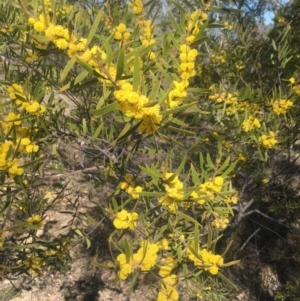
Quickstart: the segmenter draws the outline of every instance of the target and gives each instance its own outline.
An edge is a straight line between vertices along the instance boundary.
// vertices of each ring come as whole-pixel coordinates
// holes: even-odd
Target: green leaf
[[[216,275],[219,277],[230,286],[232,287],[237,291],[240,289],[227,278],[221,273],[220,272]]]
[[[224,25],[223,24],[213,23],[209,23],[207,26],[207,28],[224,28]]]
[[[153,83],[151,92],[150,93],[148,96],[149,100],[154,102],[154,100],[155,102],[158,94],[158,92],[161,86],[161,80],[158,80],[155,76],[154,74],[153,76],[152,83]],[[151,74],[153,73],[150,70]]]
[[[207,153],[206,156],[206,160],[209,168],[214,169],[214,165],[212,161],[209,153]]]
[[[187,155],[184,155],[184,156],[180,164],[175,173],[178,175],[180,174],[184,167],[187,159]]]
[[[225,169],[226,169],[230,161],[230,157],[228,157],[221,166],[218,170],[218,174],[219,173]]]
[[[115,81],[118,81],[121,77],[123,73],[124,69],[124,61],[125,53],[124,48],[122,48],[119,53],[119,57],[118,58],[116,74]]]
[[[105,123],[101,123],[98,127],[94,133],[92,137],[92,141],[93,140],[97,139],[101,132],[103,128],[104,124]]]
[[[96,110],[92,110],[89,112],[93,115],[96,115],[100,116],[108,113],[115,110],[117,108],[118,104],[118,102],[116,101],[106,106]]]
[[[31,37],[41,43],[45,42],[49,42],[52,41],[52,37],[43,36],[32,34],[31,33]]]
[[[211,248],[212,242],[212,230],[210,226],[211,225],[208,225],[207,238],[207,247],[210,251]]]
[[[173,16],[171,12],[167,11],[168,16],[171,23],[174,29],[174,31],[179,32],[179,33],[183,34],[183,33],[177,22]],[[178,46],[177,50],[178,49],[181,47],[179,47],[179,43],[177,41],[176,43]]]
[[[74,86],[83,81],[86,76],[88,76],[89,72],[85,70],[83,72],[79,74],[76,78],[69,83],[62,87],[59,91],[62,92],[69,89],[69,88]]]
[[[209,37],[206,37],[196,36],[194,40],[193,41],[190,46],[193,48],[197,47],[198,46],[208,40],[209,40]],[[205,89],[198,89],[201,90],[207,90]]]
[[[156,170],[152,169],[148,166],[146,164],[146,167],[144,167],[140,165],[138,165],[140,169],[152,178],[157,181],[161,176],[159,172]]]
[[[178,245],[177,248],[177,259],[179,263],[182,261],[183,255],[182,249],[182,245]]]
[[[131,243],[130,245],[125,237],[124,239],[124,249],[126,258],[126,262],[129,263],[132,256],[132,252]]]
[[[73,231],[78,235],[82,237],[84,237],[83,233],[81,232],[82,231],[77,228],[73,229]]]
[[[162,74],[165,81],[166,79],[170,85],[173,81],[172,77],[169,74],[161,64],[157,61],[156,60],[156,65],[155,65],[159,70]],[[163,64],[164,60],[161,58],[160,59],[160,60]]]
[[[110,44],[105,40],[103,40],[103,43],[106,50],[105,52],[106,52],[107,57],[106,62],[107,60],[107,64],[109,67],[113,59],[113,54]]]
[[[177,49],[178,51],[180,48],[180,44],[179,40],[178,42],[179,38],[176,39],[171,32],[169,32],[169,36],[171,39],[174,45]]]
[[[89,72],[89,73],[94,75],[95,74],[94,71],[93,67],[92,67],[88,64],[82,60],[77,57],[75,57],[76,62],[82,66],[85,70]]]
[[[91,245],[91,241],[86,237],[87,250],[88,249],[89,249]]]
[[[231,165],[221,176],[225,178],[227,176],[234,170],[238,162],[238,160],[236,161],[232,164]]]
[[[277,48],[274,40],[272,40],[272,44],[275,51],[277,51]]]
[[[199,229],[198,224],[195,224],[194,233],[194,244],[195,252],[198,253],[199,243]]]
[[[242,13],[245,11],[240,9],[227,8],[211,7],[210,10],[210,12],[228,13]]]
[[[112,142],[111,145],[115,145],[119,142],[126,139],[129,136],[134,132],[135,132],[140,125],[142,121],[142,120],[140,121],[132,127],[130,123],[127,123],[115,141]]]
[[[88,46],[91,42],[94,37],[100,22],[102,17],[102,10],[99,10],[99,12],[92,26],[88,35],[87,40],[86,46]]]
[[[182,127],[188,127],[188,125],[181,120],[173,117],[170,121],[171,122],[175,124],[180,125]]]
[[[133,84],[133,90],[136,91],[137,91],[138,87],[140,83],[140,69],[139,60],[139,56],[136,52],[134,59],[134,68],[133,77],[133,81],[132,86]]]
[[[193,164],[191,164],[192,180],[194,184],[195,185],[199,185],[201,182],[198,176],[198,173],[195,168]]]
[[[164,193],[166,192],[149,192],[144,191],[137,193],[141,196],[154,197],[160,197],[166,194]]]
[[[82,132],[84,136],[87,134],[87,126],[85,118],[83,118],[82,121],[82,129],[83,131]]]
[[[163,60],[167,60],[169,54],[170,44],[169,40],[168,39],[168,35],[169,34],[165,33],[163,40],[162,54],[162,58]]]
[[[184,212],[178,211],[175,213],[181,218],[187,221],[189,221],[193,223],[194,224],[198,224],[201,228],[201,225],[194,219],[188,215],[183,213]]]
[[[199,102],[197,101],[183,105],[182,106],[167,110],[161,112],[161,115],[169,115],[174,114],[180,112],[197,104]]]
[[[65,79],[69,72],[73,67],[76,61],[76,57],[74,56],[67,64],[64,69],[61,75],[61,76],[60,80],[63,81]]]
[[[172,131],[176,133],[182,133],[190,136],[194,136],[196,135],[195,132],[191,131],[185,130],[181,128],[171,126],[167,126],[167,129]]]

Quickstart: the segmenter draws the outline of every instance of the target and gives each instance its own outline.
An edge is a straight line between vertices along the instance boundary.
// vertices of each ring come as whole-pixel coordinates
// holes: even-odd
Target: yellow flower
[[[268,149],[270,149],[274,147],[278,142],[278,141],[275,137],[275,133],[273,131],[269,131],[269,135],[262,135],[258,140],[261,144],[263,148]]]
[[[261,125],[258,119],[253,117],[251,114],[243,123],[243,130],[244,132],[248,132],[254,129],[262,127],[261,126]]]
[[[38,152],[39,148],[39,146],[34,144],[29,144],[31,145],[27,145],[26,148],[26,152],[29,153],[33,153]]]
[[[41,258],[37,257],[36,255],[32,254],[31,256],[26,259],[25,259],[23,263],[24,263],[25,266],[33,270],[39,270],[42,262]]]
[[[22,138],[20,144],[22,146],[26,146],[30,144],[31,142],[29,138]]]
[[[177,279],[176,275],[173,274],[163,278],[160,288],[160,290],[158,296],[157,301],[176,301],[179,299],[179,295],[177,290],[176,289]]]
[[[135,269],[139,269],[144,272],[150,271],[154,266],[157,260],[157,253],[159,250],[159,246],[156,244],[152,244],[147,241],[142,241],[141,245],[138,251],[131,256],[130,258],[126,258],[125,254],[118,255],[117,260],[120,265],[119,278],[125,280]]]
[[[53,41],[56,46],[60,49],[64,50],[68,48],[69,47],[69,43],[66,39],[62,38],[57,38],[59,39],[56,39]]]
[[[220,176],[216,176],[218,177],[215,177],[214,181],[214,185],[218,187],[222,187],[223,183],[224,183],[224,179]]]
[[[289,80],[291,84],[295,84],[295,82],[296,82],[294,77],[291,77]]]
[[[5,119],[5,122],[11,122],[15,125],[21,125],[21,120],[15,120],[18,119],[20,118],[20,114],[16,114],[12,112],[10,112]]]
[[[43,218],[38,214],[34,215],[33,216],[28,218],[27,221],[29,223],[35,226],[39,226],[37,227],[41,228],[43,224]]]
[[[40,21],[36,21],[33,25],[34,25],[34,29],[39,32],[43,32],[45,29],[45,25],[44,23]]]
[[[273,111],[274,111],[276,115],[285,114],[288,109],[293,106],[293,103],[290,101],[285,99],[281,99],[279,100],[273,101],[272,105]]]
[[[170,275],[173,268],[176,267],[176,262],[173,257],[166,257],[166,258],[161,260],[162,265],[163,264],[160,268],[159,275],[164,278]]]
[[[123,209],[122,211],[118,213],[116,218],[115,218],[113,222],[114,226],[118,229],[128,229],[126,228],[132,229],[136,228],[137,223],[136,220],[138,219],[138,215],[136,212],[130,213]]]
[[[143,11],[143,4],[141,0],[133,0],[133,1],[129,3],[129,7],[133,10],[134,14],[138,15],[142,13]]]
[[[30,25],[34,25],[36,21],[36,19],[32,17],[31,16],[28,20],[28,22]]]
[[[155,53],[151,51],[149,57],[150,60],[155,60],[156,58],[156,57]]]
[[[20,167],[19,167],[18,163],[19,165],[18,159],[13,159],[12,161],[10,160],[6,162],[8,168],[8,172],[11,177],[18,176],[18,175],[22,175],[24,173],[24,169]]]
[[[123,39],[122,38],[122,33],[118,31],[117,30],[114,34],[114,39],[119,40]]]
[[[246,157],[241,153],[239,153],[238,156],[238,160],[242,161],[246,161]]]
[[[216,218],[212,223],[215,228],[220,229],[224,229],[228,226],[229,222],[229,219],[225,217],[219,217],[221,218]]]
[[[165,238],[161,240],[158,244],[162,250],[168,250],[169,248],[169,243],[168,239]]]

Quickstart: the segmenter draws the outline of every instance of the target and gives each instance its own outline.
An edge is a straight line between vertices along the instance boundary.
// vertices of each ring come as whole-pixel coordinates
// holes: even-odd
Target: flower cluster
[[[151,20],[140,20],[138,23],[141,31],[140,40],[145,47],[155,44],[156,41],[155,41],[153,33],[153,26],[151,22]]]
[[[211,180],[207,181],[199,186],[199,189],[192,192],[191,196],[198,204],[203,205],[206,201],[208,199],[212,200],[215,196],[215,193],[221,191],[224,183],[224,178],[220,177],[222,176],[218,176]]]
[[[293,103],[289,100],[284,99],[280,99],[272,102],[272,106],[273,110],[276,115],[285,114],[288,109],[293,106]]]
[[[162,281],[158,295],[157,301],[175,301],[179,299],[179,295],[177,289],[176,291],[177,278],[175,274],[173,274],[169,276],[163,278]]]
[[[242,127],[244,132],[248,132],[254,129],[257,129],[261,127],[261,125],[258,119],[253,117],[251,114],[243,123]]]
[[[30,274],[34,277],[36,277],[40,271],[42,263],[42,258],[39,257],[33,254],[30,255],[30,256],[23,261],[24,266],[28,269],[29,269]]]
[[[177,203],[175,202],[181,202],[179,201],[183,200],[184,194],[182,188],[183,190],[183,183],[179,180],[177,175],[173,173],[165,173],[162,178],[164,183],[164,187],[166,192],[166,194],[160,198],[160,204],[169,208],[170,213],[175,214],[177,210]]]
[[[132,197],[136,199],[140,198],[139,197],[139,193],[142,192],[143,188],[141,186],[137,186],[135,187],[133,183],[133,178],[131,174],[126,174],[124,178],[126,180],[120,183],[120,188],[124,190]]]
[[[135,212],[130,213],[123,209],[117,215],[113,222],[114,226],[118,229],[128,229],[126,228],[132,229],[132,230],[136,228],[137,224],[136,220],[138,219],[138,214]]]
[[[188,35],[186,39],[186,42],[189,43],[193,42],[196,36],[199,32],[202,24],[207,20],[207,15],[206,13],[201,11],[202,10],[197,10],[191,14],[190,18],[188,18],[187,25],[186,27],[188,32]]]
[[[189,79],[196,75],[195,66],[195,60],[198,54],[197,49],[191,49],[191,47],[183,43],[180,48],[180,56],[179,54],[180,61],[179,72],[181,80],[180,82],[176,81],[173,81],[174,88],[169,93],[166,105],[171,108],[178,106],[182,103],[182,98],[187,96],[186,88],[187,89],[189,85]]]
[[[220,229],[224,229],[228,226],[229,222],[229,219],[225,216],[221,216],[223,217],[217,217],[213,220],[212,224],[215,228]]]
[[[83,60],[86,62],[88,62],[91,58],[92,54],[90,50],[86,48],[87,43],[87,39],[85,38],[79,38],[81,39],[74,40],[68,45],[68,49],[67,53],[69,57],[73,57],[73,56],[77,55]],[[93,66],[92,64],[89,65]],[[85,57],[84,55],[85,53]],[[84,59],[85,58],[87,59]]]
[[[292,76],[289,80],[290,84],[291,82],[292,88],[292,89],[296,95],[300,95],[300,85],[297,85],[296,83],[296,79],[293,77]]]
[[[160,109],[159,105],[147,106],[149,103],[149,99],[145,95],[141,95],[140,93],[133,91],[133,87],[130,83],[126,82],[121,82],[120,85],[121,89],[114,92],[115,97],[119,102],[118,110],[124,112],[126,116],[134,118],[141,121],[141,123],[138,130],[147,134],[152,134],[157,131],[159,125],[163,117],[160,114]]]
[[[115,78],[116,70],[114,66],[110,66],[110,67],[104,70],[108,71],[99,70],[99,63],[105,63],[107,56],[105,52],[101,50],[99,46],[93,46],[90,50],[87,46],[87,38],[77,38],[73,35],[69,33],[69,30],[61,25],[55,25],[50,22],[49,11],[50,8],[48,8],[48,12],[45,14],[42,13],[38,18],[29,17],[28,22],[34,29],[39,32],[44,33],[45,37],[48,37],[56,46],[58,48],[66,51],[69,57],[72,57],[76,55],[82,60],[87,63],[91,66],[95,68],[98,73],[107,78],[106,80],[99,77],[99,81],[104,81],[108,85],[112,85],[111,78],[113,79]],[[117,28],[121,34],[124,39],[128,39],[130,34],[126,32],[126,25],[124,30],[124,24],[121,23]],[[41,44],[39,41],[37,47],[40,49],[47,49],[48,43]],[[109,73],[112,77],[108,78],[106,73]],[[120,35],[116,34],[116,38]],[[33,42],[35,45],[36,43],[34,40]]]
[[[147,241],[142,241],[141,245],[137,252],[133,254],[130,258],[126,258],[126,255],[123,253],[118,255],[117,260],[120,266],[120,270],[118,274],[119,274],[120,279],[124,280],[135,270],[139,269],[143,272],[148,272],[153,268],[156,263],[157,259],[157,254],[159,250],[159,246],[156,244],[152,244]]]
[[[16,176],[24,174],[24,170],[21,166],[20,168],[20,163],[18,159],[17,158],[9,159],[10,158],[9,154],[12,152],[8,152],[13,148],[13,142],[11,141],[5,141],[4,143],[0,143],[0,171],[7,171],[9,175],[10,176],[12,177]]]
[[[127,30],[126,32],[127,27],[126,29],[126,24],[122,23],[120,23],[116,28],[116,30],[114,34],[114,39],[118,40],[119,41],[125,41],[129,40],[130,36],[130,34]]]
[[[226,21],[225,21],[223,25],[224,25],[224,29],[229,30],[229,31],[233,29],[233,25]]]
[[[189,79],[194,76],[196,75],[195,66],[195,60],[199,52],[195,49],[191,49],[191,47],[185,44],[182,44],[180,48],[180,57],[179,55],[180,61],[179,72],[181,80],[187,83],[188,83]]]
[[[227,59],[225,50],[223,48],[222,50],[217,53],[219,54],[215,53],[212,53],[210,56],[212,63],[217,64],[222,64],[226,63]]]
[[[2,231],[1,229],[0,234],[0,250],[2,248],[4,244],[4,240],[7,235],[8,232],[6,231]]]
[[[238,95],[236,92],[232,93],[222,92],[216,92],[214,86],[210,86],[212,87],[208,88],[216,93],[209,95],[209,99],[221,104],[226,104],[226,108],[225,113],[230,116],[231,115],[244,112],[246,110],[257,113],[258,107],[257,103],[253,103],[245,101],[239,101],[238,99]],[[223,107],[222,105],[222,109],[223,111]]]
[[[241,61],[240,61],[235,64],[235,68],[239,71],[243,70],[244,68],[245,70],[246,65]]]
[[[28,63],[31,63],[36,61],[40,58],[39,57],[35,52],[34,54],[31,50],[31,52],[27,50],[26,53],[25,61]]]
[[[44,113],[46,109],[45,106],[44,106],[40,104],[36,101],[31,99],[31,95],[27,92],[21,86],[17,84],[13,84],[12,86],[8,87],[7,92],[8,90],[9,96],[18,106],[19,106],[23,109],[28,113],[32,115],[39,116],[40,116]]]
[[[261,144],[263,148],[268,149],[270,149],[274,147],[278,142],[278,141],[275,137],[275,133],[273,131],[269,131],[269,135],[262,135],[258,140]]]
[[[215,254],[210,253],[212,252],[205,249],[200,249],[199,247],[197,254],[198,254],[197,258],[188,248],[188,256],[190,260],[194,262],[195,266],[210,272],[212,275],[216,275],[218,272],[220,267],[224,264],[224,260],[221,255]]]
[[[133,1],[129,3],[129,7],[133,10],[134,14],[139,15],[143,12],[143,8],[144,8],[143,4],[141,0],[133,0]]]
[[[36,226],[40,228],[43,226],[43,218],[38,214],[34,215],[33,216],[28,218],[27,221],[30,224]]]
[[[162,266],[160,266],[159,275],[163,278],[167,277],[171,275],[172,271],[176,266],[176,262],[173,257],[169,256],[170,257],[163,258],[161,261]]]
[[[209,96],[209,99],[217,102],[218,103],[225,103],[226,105],[226,114],[228,115],[232,114],[235,110],[241,111],[240,108],[241,106],[238,101],[238,97],[237,93],[230,93],[222,92],[220,93],[216,93]]]
[[[28,138],[19,138],[17,141],[17,145],[20,145],[19,149],[20,151],[24,151],[28,153],[33,153],[38,152],[39,148],[39,146],[31,142],[32,141]]]

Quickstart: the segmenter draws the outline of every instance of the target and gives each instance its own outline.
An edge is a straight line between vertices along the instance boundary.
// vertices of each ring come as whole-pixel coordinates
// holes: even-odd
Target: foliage
[[[242,209],[238,203],[250,201],[247,193],[251,183],[271,182],[270,170],[276,169],[276,158],[298,139],[299,90],[297,77],[289,79],[282,76],[289,60],[290,50],[288,42],[289,28],[283,28],[280,39],[272,42],[265,36],[263,40],[236,24],[230,23],[230,17],[240,12],[233,9],[221,9],[204,0],[199,7],[184,0],[184,6],[172,1],[176,13],[168,13],[165,21],[154,20],[159,8],[155,0],[144,3],[140,0],[133,1],[128,4],[107,2],[100,5],[82,3],[66,4],[62,1],[2,2],[0,21],[3,27],[0,33],[2,65],[4,77],[1,81],[2,92],[0,161],[2,241],[1,254],[3,260],[1,270],[4,277],[26,273],[35,277],[40,275],[47,265],[67,262],[70,248],[85,239],[88,248],[91,243],[77,215],[78,202],[66,195],[67,183],[61,184],[61,179],[80,173],[94,172],[90,175],[98,185],[110,184],[110,195],[107,201],[98,203],[106,219],[115,227],[108,237],[112,260],[105,266],[115,271],[119,280],[130,280],[132,289],[142,273],[154,275],[158,289],[157,300],[178,300],[184,293],[202,300],[225,300],[236,287],[223,273],[226,267],[237,264],[238,260],[226,259],[226,252],[218,253],[216,245],[234,218],[234,210]],[[45,236],[49,211],[64,199],[76,212],[68,225],[70,232],[52,239]],[[77,145],[80,153],[73,160],[60,158],[58,147],[61,141],[70,145]],[[47,183],[52,182],[54,188],[50,192]],[[221,11],[219,20],[213,17]]]

